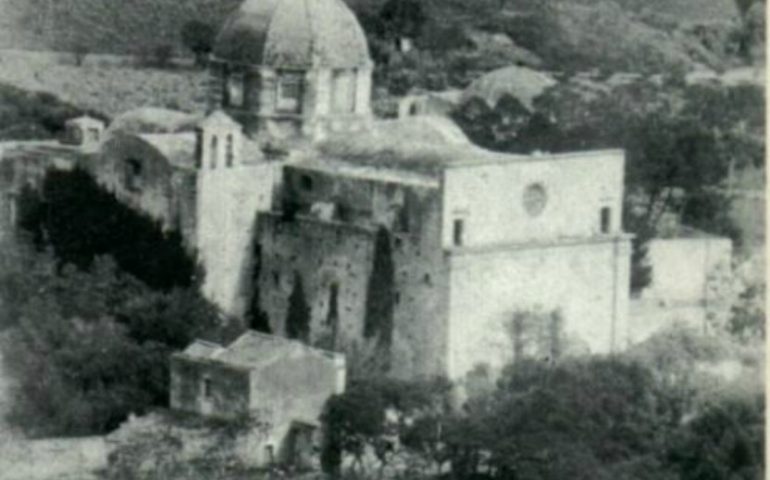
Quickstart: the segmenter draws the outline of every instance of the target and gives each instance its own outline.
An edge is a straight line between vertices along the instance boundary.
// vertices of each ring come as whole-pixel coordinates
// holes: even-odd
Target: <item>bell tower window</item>
[[[301,73],[291,72],[285,72],[280,74],[277,86],[277,102],[276,107],[279,112],[286,113],[301,113],[302,107],[303,81],[303,77]]]
[[[210,168],[214,170],[217,166],[217,158],[219,153],[218,142],[218,136],[212,136],[210,143]]]
[[[226,138],[226,167],[232,167],[234,159],[234,144],[233,135],[229,134]]]

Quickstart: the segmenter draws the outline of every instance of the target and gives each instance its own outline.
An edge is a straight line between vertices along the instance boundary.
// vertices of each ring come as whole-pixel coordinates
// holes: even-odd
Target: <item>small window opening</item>
[[[431,284],[432,286],[432,279],[430,274],[426,273],[423,279],[425,284],[430,286]]]
[[[313,190],[313,179],[308,175],[301,175],[299,179],[300,186],[302,190],[307,191],[309,192]]]
[[[233,134],[228,134],[226,140],[226,167],[232,167],[233,165],[234,155]]]
[[[608,207],[602,207],[600,214],[600,225],[601,233],[609,233],[611,228],[611,209]]]
[[[96,128],[88,128],[87,132],[88,140],[92,142],[97,142],[99,139],[99,130]]]
[[[280,276],[278,271],[273,271],[272,276],[273,278],[273,282],[275,286],[279,286],[280,284]]]
[[[463,246],[464,225],[464,221],[461,219],[455,219],[453,227],[453,241],[455,246]]]
[[[126,161],[126,188],[131,191],[139,191],[142,187],[142,164],[140,160],[131,158]]]
[[[300,113],[302,108],[302,95],[303,91],[302,76],[300,73],[284,73],[280,75],[278,84],[277,105],[277,110],[287,113]]]
[[[211,140],[210,149],[210,168],[215,169],[217,165],[217,157],[219,153],[218,150],[218,139],[216,136],[212,136]]]
[[[203,381],[203,394],[204,398],[211,398],[213,394],[212,391],[212,382],[210,378],[204,378]]]

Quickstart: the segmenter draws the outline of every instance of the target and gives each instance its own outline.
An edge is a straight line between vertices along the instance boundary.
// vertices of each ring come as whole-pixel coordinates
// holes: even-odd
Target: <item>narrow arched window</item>
[[[226,140],[226,167],[232,167],[234,160],[234,145],[233,134],[228,134]]]
[[[216,136],[212,136],[210,146],[210,168],[215,169],[217,165],[218,147],[218,139]]]

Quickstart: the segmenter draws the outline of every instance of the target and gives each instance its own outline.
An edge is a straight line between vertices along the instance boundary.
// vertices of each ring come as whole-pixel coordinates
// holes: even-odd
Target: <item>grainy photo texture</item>
[[[761,480],[765,473],[765,0],[0,0],[0,480],[472,480]]]

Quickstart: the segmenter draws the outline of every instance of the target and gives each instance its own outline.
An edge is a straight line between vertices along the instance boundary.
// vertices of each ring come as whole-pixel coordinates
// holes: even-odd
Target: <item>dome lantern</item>
[[[300,134],[317,134],[321,130],[334,129],[339,130],[356,129],[370,114],[371,75],[372,65],[365,35],[353,12],[340,0],[246,0],[226,22],[216,40],[212,56],[212,108],[223,108],[245,125],[247,131],[258,130],[285,137]]]

